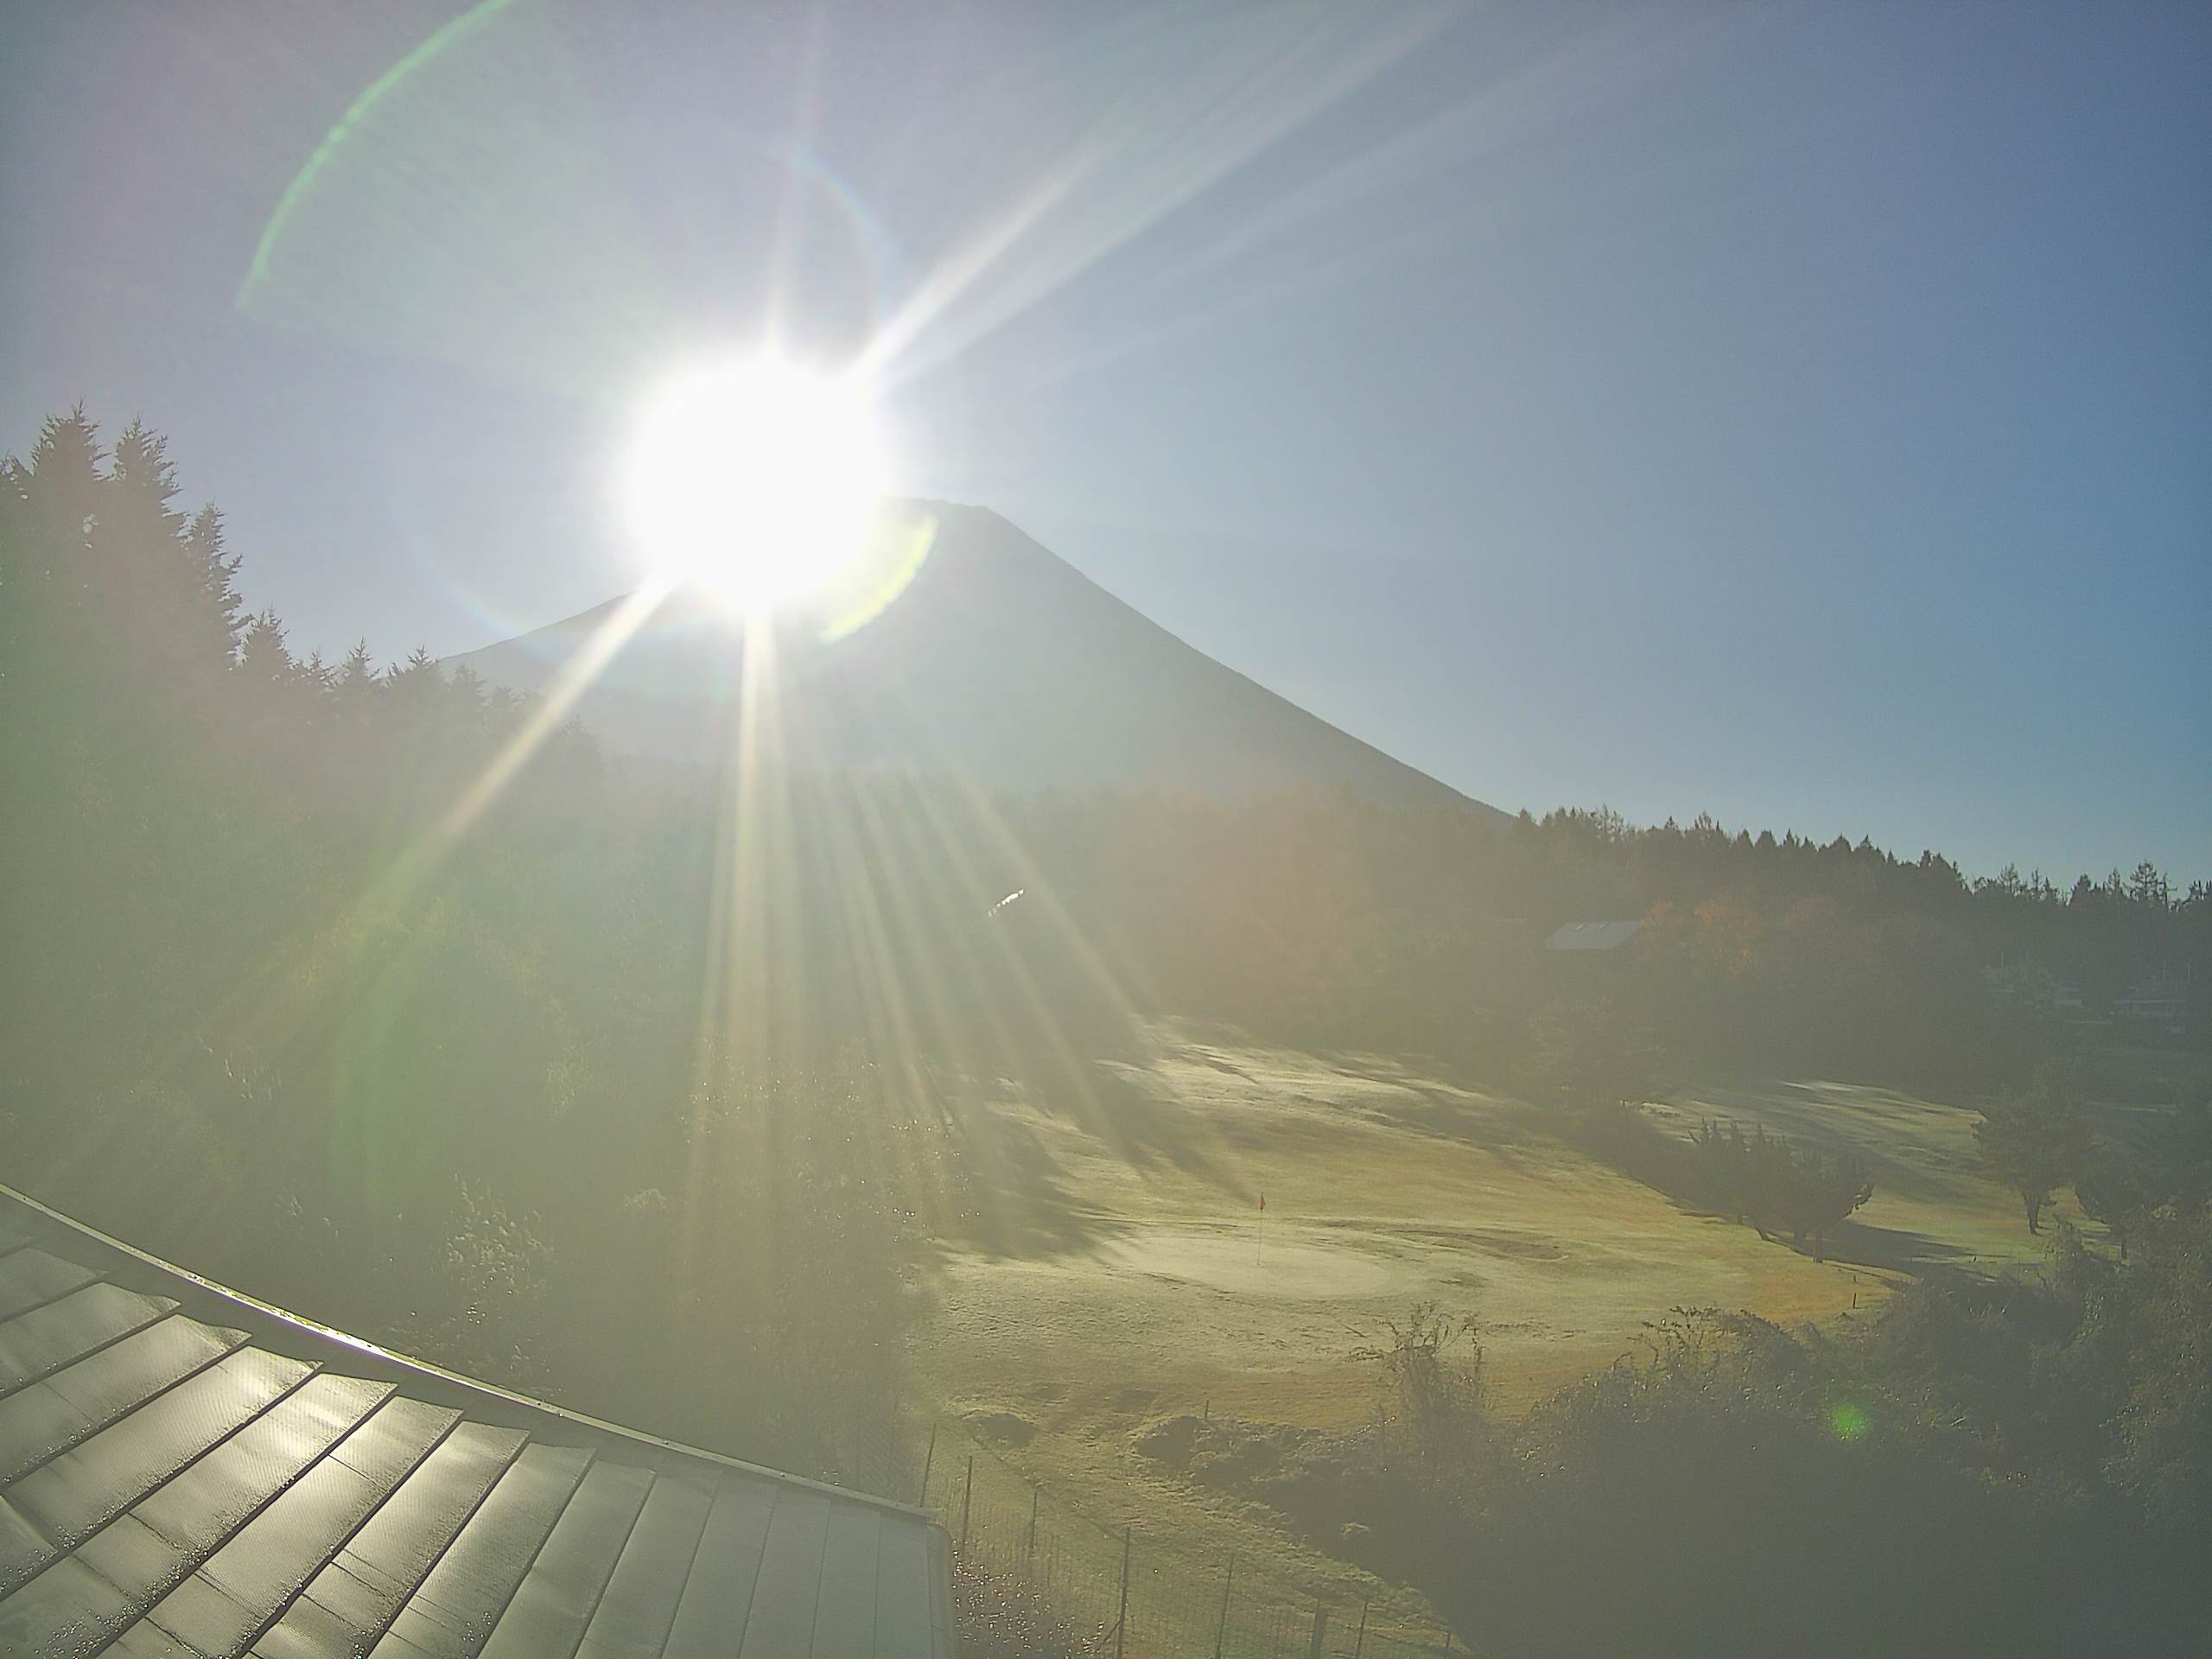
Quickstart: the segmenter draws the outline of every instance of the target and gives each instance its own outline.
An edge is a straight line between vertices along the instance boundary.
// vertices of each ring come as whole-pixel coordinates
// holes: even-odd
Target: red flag
[[[1266,1199],[1263,1191],[1259,1194],[1258,1207],[1260,1211],[1264,1211],[1266,1205]]]

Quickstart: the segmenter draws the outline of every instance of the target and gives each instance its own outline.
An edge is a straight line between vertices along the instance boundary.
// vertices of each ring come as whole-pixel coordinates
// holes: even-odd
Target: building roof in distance
[[[0,1185],[0,1654],[171,1659],[547,1659],[791,1658],[951,1659],[949,1552],[944,1530],[922,1511],[645,1436],[414,1363],[236,1294],[97,1234]]]
[[[1639,931],[1644,924],[1639,919],[1573,922],[1558,928],[1545,941],[1548,950],[1564,951],[1599,951],[1613,950]]]

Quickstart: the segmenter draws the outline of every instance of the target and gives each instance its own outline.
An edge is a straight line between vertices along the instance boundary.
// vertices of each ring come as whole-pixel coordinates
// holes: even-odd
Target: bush
[[[1490,1440],[1490,1425],[1484,1408],[1484,1351],[1475,1320],[1446,1316],[1433,1301],[1414,1305],[1403,1325],[1389,1321],[1388,1346],[1356,1351],[1355,1357],[1375,1363],[1381,1377],[1376,1419],[1379,1442],[1385,1459],[1403,1463],[1422,1480],[1451,1484],[1472,1475]]]
[[[1871,1176],[1859,1160],[1794,1142],[1760,1126],[1749,1136],[1731,1122],[1702,1122],[1691,1143],[1691,1174],[1700,1196],[1740,1221],[1748,1222],[1764,1237],[1786,1231],[1800,1247],[1810,1238],[1816,1258],[1823,1255],[1827,1231],[1868,1202],[1874,1190]]]

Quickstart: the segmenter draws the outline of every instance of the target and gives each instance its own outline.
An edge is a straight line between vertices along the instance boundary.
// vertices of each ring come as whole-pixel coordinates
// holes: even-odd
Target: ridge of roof
[[[171,1295],[188,1313],[194,1299],[218,1303],[224,1322],[237,1325],[239,1315],[276,1341],[261,1344],[289,1357],[321,1358],[334,1347],[344,1351],[346,1364],[387,1381],[410,1382],[432,1403],[464,1406],[482,1421],[496,1422],[518,1414],[529,1421],[623,1440],[664,1455],[671,1454],[842,1501],[861,1503],[936,1525],[936,1516],[922,1508],[677,1441],[560,1406],[394,1351],[204,1277],[60,1211],[2,1181],[0,1200],[11,1201],[123,1262],[126,1274],[106,1275],[124,1287]]]
[[[753,1659],[951,1659],[956,1649],[949,1532],[926,1511],[626,1428],[399,1355],[191,1273],[0,1184],[0,1654],[188,1654],[232,1659],[512,1659],[552,1651],[670,1659],[710,1650]]]

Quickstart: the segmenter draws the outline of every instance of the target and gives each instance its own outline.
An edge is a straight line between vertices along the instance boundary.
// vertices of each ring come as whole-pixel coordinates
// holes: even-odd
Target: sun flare
[[[671,586],[703,591],[750,615],[788,605],[832,582],[861,550],[883,489],[884,458],[874,409],[867,387],[849,378],[820,374],[772,354],[726,359],[685,370],[657,385],[644,404],[623,478],[626,514],[655,576]]]

